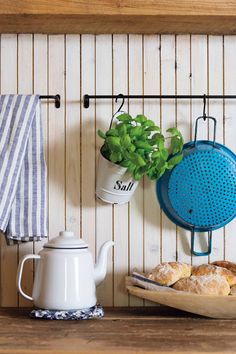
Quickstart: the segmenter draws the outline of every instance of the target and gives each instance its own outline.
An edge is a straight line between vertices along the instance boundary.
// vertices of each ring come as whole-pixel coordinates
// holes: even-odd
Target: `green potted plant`
[[[116,122],[109,130],[105,132],[98,130],[98,135],[104,140],[104,144],[101,146],[97,174],[96,195],[105,202],[122,204],[128,202],[137,187],[138,183],[142,177],[146,175],[150,180],[157,180],[162,176],[166,169],[171,169],[182,160],[183,137],[177,128],[170,128],[166,131],[171,135],[166,138],[162,135],[159,127],[154,122],[143,115],[138,115],[134,118],[127,113],[123,113],[116,117]],[[167,139],[170,139],[169,149],[165,144]]]

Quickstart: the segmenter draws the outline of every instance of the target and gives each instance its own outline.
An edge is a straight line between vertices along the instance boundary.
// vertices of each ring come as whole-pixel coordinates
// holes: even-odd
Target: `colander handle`
[[[197,140],[198,121],[201,119],[203,119],[205,121],[207,119],[212,120],[214,124],[213,141],[213,146],[215,146],[216,134],[216,128],[217,122],[215,118],[210,116],[201,116],[197,118],[195,123],[195,127],[194,142],[194,147],[196,146]]]
[[[197,256],[205,256],[210,254],[212,249],[212,230],[208,231],[208,251],[206,252],[197,252],[194,250],[194,246],[195,232],[193,229],[191,232],[191,253]]]

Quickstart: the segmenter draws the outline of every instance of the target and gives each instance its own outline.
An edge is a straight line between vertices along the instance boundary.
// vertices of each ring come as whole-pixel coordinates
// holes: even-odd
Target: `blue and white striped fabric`
[[[44,157],[43,136],[40,108],[40,100],[38,95],[1,95],[0,98],[0,229],[6,236],[7,244],[38,240],[47,236],[46,177],[46,166]]]

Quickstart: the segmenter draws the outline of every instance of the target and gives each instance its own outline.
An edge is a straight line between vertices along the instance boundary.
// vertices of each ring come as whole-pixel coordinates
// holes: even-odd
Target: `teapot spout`
[[[107,269],[107,255],[110,248],[110,247],[114,245],[114,242],[112,241],[106,241],[101,247],[99,251],[98,259],[94,269],[94,276],[95,284],[98,285],[103,281],[106,275]]]

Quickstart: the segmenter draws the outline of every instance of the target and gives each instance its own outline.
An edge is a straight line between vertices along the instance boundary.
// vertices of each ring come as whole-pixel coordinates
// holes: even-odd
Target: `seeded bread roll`
[[[232,262],[228,261],[217,261],[213,262],[210,264],[225,268],[229,270],[236,275],[236,264]]]
[[[191,273],[191,265],[185,263],[177,262],[169,262],[167,263],[162,263],[157,266],[149,273],[147,275],[148,278],[162,285],[169,286],[173,285],[176,282],[180,279],[188,277],[190,277]]]
[[[203,264],[192,268],[192,275],[198,276],[207,275],[219,275],[224,277],[228,282],[230,286],[232,286],[236,284],[236,276],[229,270],[225,268],[219,267],[215,265],[209,264]]]
[[[225,278],[225,277],[218,275],[204,275],[200,276],[192,276],[189,278],[182,279],[177,282],[172,286],[176,290],[193,293],[201,295],[228,295],[230,291],[230,287],[229,284]]]

